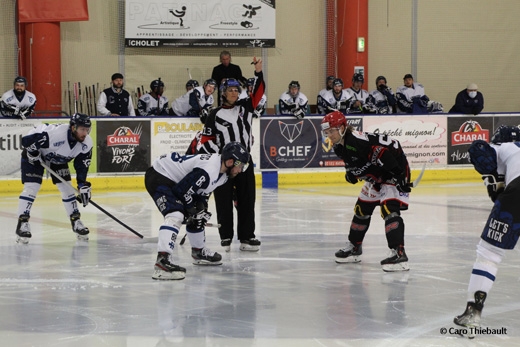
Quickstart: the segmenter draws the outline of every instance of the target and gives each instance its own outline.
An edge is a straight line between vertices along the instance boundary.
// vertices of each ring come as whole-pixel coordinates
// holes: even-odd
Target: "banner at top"
[[[262,48],[275,47],[275,0],[193,0],[189,1],[181,0],[126,0],[125,23],[125,47],[159,47],[163,46],[182,47],[258,47]]]

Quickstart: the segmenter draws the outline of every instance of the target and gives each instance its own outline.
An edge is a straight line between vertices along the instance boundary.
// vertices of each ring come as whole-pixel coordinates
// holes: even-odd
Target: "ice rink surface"
[[[175,247],[174,261],[187,269],[186,279],[181,281],[154,281],[151,277],[156,256],[156,236],[162,217],[145,191],[118,193],[93,191],[92,199],[145,237],[140,239],[92,206],[82,209],[82,219],[91,232],[89,242],[76,240],[57,191],[38,196],[32,211],[31,225],[33,236],[28,245],[15,244],[17,196],[0,196],[0,223],[2,227],[0,242],[0,337],[2,346],[112,346],[116,347],[169,346],[299,346],[520,346],[519,256],[517,249],[507,252],[483,312],[482,327],[503,330],[504,334],[480,335],[472,340],[456,336],[453,317],[465,311],[467,285],[474,260],[476,245],[492,204],[482,184],[472,183],[441,185],[424,182],[412,192],[409,210],[404,212],[406,249],[411,270],[403,273],[384,273],[378,263],[388,254],[383,222],[377,209],[364,243],[362,262],[357,264],[335,264],[334,252],[345,246],[354,203],[362,185],[316,186],[257,190],[257,236],[263,243],[258,253],[241,252],[235,239],[229,254],[222,251],[217,229],[206,229],[207,246],[223,255],[223,266],[205,267],[192,265],[189,242]],[[210,210],[214,212],[214,202],[211,198]]]

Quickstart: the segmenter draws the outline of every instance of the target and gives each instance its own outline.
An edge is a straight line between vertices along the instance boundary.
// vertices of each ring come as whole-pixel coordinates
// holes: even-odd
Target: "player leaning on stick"
[[[481,313],[487,296],[493,286],[498,271],[498,267],[505,255],[505,251],[515,249],[520,233],[520,215],[519,211],[520,203],[519,199],[520,189],[520,129],[516,126],[508,126],[502,125],[496,129],[490,144],[482,140],[477,140],[473,142],[468,151],[470,160],[477,172],[481,174],[487,188],[488,194],[494,204],[482,231],[481,239],[477,246],[477,256],[471,274],[468,287],[466,309],[462,314],[454,318],[454,324],[470,328],[476,328],[480,326]],[[475,337],[475,330],[467,329],[469,338]]]
[[[239,141],[250,153],[253,143],[252,124],[255,109],[264,94],[265,88],[262,70],[262,61],[254,57],[253,62],[255,69],[255,81],[252,92],[246,99],[238,99],[241,92],[240,83],[235,79],[229,78],[224,80],[220,86],[223,105],[211,111],[206,121],[198,147],[199,153],[219,153],[226,144],[233,141]],[[217,220],[220,225],[219,231],[221,239],[221,245],[229,252],[234,233],[233,226],[233,189],[236,188],[237,208],[237,234],[240,241],[240,251],[258,251],[261,242],[255,238],[255,206],[256,192],[255,179],[252,159],[250,159],[249,168],[241,175],[215,190],[214,194],[217,212]]]
[[[180,228],[184,220],[188,219],[186,227],[188,238],[192,247],[192,255],[195,265],[221,265],[221,255],[208,249],[205,245],[205,225],[212,215],[207,210],[207,198],[214,189],[247,169],[250,156],[244,146],[237,142],[230,142],[224,146],[221,155],[215,154],[189,155],[185,156],[175,152],[159,157],[145,173],[145,186],[165,220],[159,229],[158,242],[158,254],[152,279],[163,280],[179,280],[185,278],[186,269],[171,263],[171,257]]]
[[[381,215],[385,222],[385,233],[390,251],[390,256],[380,262],[384,271],[404,271],[409,270],[408,260],[404,247],[404,222],[400,215],[402,210],[407,210],[410,190],[409,183],[410,171],[407,159],[398,141],[388,136],[356,131],[352,126],[347,126],[346,117],[339,111],[335,111],[326,115],[321,122],[323,134],[334,144],[334,153],[343,160],[347,171],[345,176],[347,183],[356,184],[360,179],[365,181],[354,208],[354,216],[351,223],[347,246],[335,252],[336,262],[340,263],[361,262],[360,257],[362,253],[362,243],[370,224],[372,214],[376,206],[380,205]]]
[[[92,154],[93,141],[89,134],[91,127],[91,122],[89,116],[82,114],[75,114],[71,117],[70,124],[43,124],[30,131],[28,135],[22,137],[22,144],[24,148],[21,155],[21,177],[24,188],[19,198],[18,212],[19,218],[16,230],[17,242],[28,243],[31,236],[29,221],[31,208],[41,187],[44,168],[40,162],[45,161],[47,165],[67,181],[71,180],[68,162],[74,159],[74,164],[79,193],[79,199],[83,202],[83,206],[87,206],[91,195],[91,184],[86,181]],[[52,176],[52,180],[61,192],[62,200],[67,214],[70,218],[72,229],[77,235],[78,239],[88,240],[89,229],[85,227],[81,221],[75,194],[67,184],[60,182],[57,177]]]

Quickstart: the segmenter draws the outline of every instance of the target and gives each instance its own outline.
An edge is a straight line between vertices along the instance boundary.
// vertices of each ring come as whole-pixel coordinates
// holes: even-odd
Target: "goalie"
[[[26,90],[27,86],[27,80],[23,77],[19,76],[15,78],[13,88],[3,94],[0,103],[0,114],[5,117],[24,119],[28,117],[33,113],[36,103],[36,96],[32,93]]]
[[[322,132],[333,144],[336,155],[344,161],[346,170],[345,180],[353,185],[361,180],[365,181],[354,208],[354,216],[351,223],[347,245],[335,253],[336,263],[356,263],[361,261],[362,245],[365,235],[368,230],[374,209],[379,205],[385,224],[385,233],[390,251],[389,256],[380,262],[384,271],[388,272],[409,270],[408,259],[404,247],[404,221],[400,215],[402,210],[407,210],[410,190],[410,171],[408,162],[399,142],[387,136],[355,131],[352,126],[348,126],[344,115],[339,111],[335,111],[326,115],[321,122]]]
[[[481,235],[481,239],[477,246],[477,257],[472,270],[468,287],[466,308],[464,313],[454,318],[454,323],[460,326],[474,328],[480,326],[481,313],[487,296],[493,285],[498,271],[498,264],[502,261],[506,250],[514,249],[520,235],[520,204],[518,197],[520,193],[520,141],[520,129],[516,126],[502,126],[497,128],[489,144],[485,141],[479,140],[474,141],[468,150],[470,161],[474,166],[476,171],[482,175],[490,197],[494,204]]]

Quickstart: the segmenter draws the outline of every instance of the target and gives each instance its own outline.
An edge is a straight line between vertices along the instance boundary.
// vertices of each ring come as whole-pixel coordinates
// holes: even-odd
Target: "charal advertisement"
[[[478,120],[465,118],[465,117],[453,117],[448,118],[448,131],[450,135],[448,143],[448,164],[470,164],[468,150],[472,142],[476,140],[483,140],[489,143],[493,130],[493,117],[479,116]]]
[[[97,128],[98,158],[98,172],[109,172],[113,173],[124,172],[144,172],[150,165],[150,121],[135,121],[124,121],[111,121],[103,122],[103,126]]]

